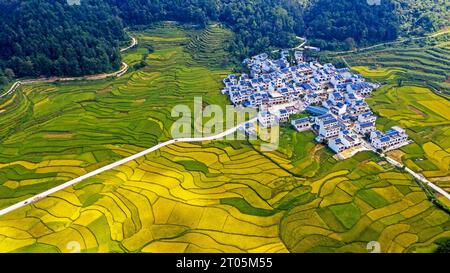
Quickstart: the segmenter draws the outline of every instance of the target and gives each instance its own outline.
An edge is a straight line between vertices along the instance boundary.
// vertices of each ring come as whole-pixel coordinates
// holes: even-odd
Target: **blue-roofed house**
[[[369,134],[374,131],[376,131],[375,123],[373,122],[367,121],[369,122],[356,122],[355,127],[355,131],[359,133],[360,134],[364,135]]]
[[[338,138],[334,138],[330,140],[329,140],[328,144],[329,148],[333,150],[335,153],[339,153],[347,149],[342,140],[342,139],[337,137]]]
[[[347,90],[347,84],[343,83],[345,84],[339,84],[335,86],[334,85],[334,90],[338,92],[342,92]]]
[[[304,103],[309,106],[314,104],[318,104],[320,101],[320,99],[318,95],[314,93],[310,93],[312,94],[307,94],[304,98]]]
[[[336,88],[336,86],[341,85],[345,83],[345,80],[343,76],[338,74],[333,76],[332,77],[330,81],[330,83],[334,86],[332,87]]]
[[[320,126],[319,129],[319,135],[321,135],[324,140],[328,139],[333,138],[339,135],[339,130],[340,132],[341,127],[337,125],[333,125],[335,126]],[[327,125],[333,124],[334,123],[330,121],[326,121]]]
[[[278,110],[279,121],[281,122],[285,122],[289,121],[289,117],[290,115],[288,111],[285,109],[283,108]]]
[[[356,101],[361,99],[360,97],[353,93],[345,93],[344,97],[345,101],[347,104],[353,106]]]
[[[305,111],[313,115],[320,116],[321,116],[328,113],[329,110],[323,107],[315,106],[309,106],[305,108]]]
[[[339,102],[344,102],[344,97],[338,92],[334,92],[330,94],[329,93],[328,99],[334,104],[332,105],[336,105]]]
[[[360,114],[358,117],[358,122],[364,123],[365,122],[375,122],[377,119],[375,115],[371,112],[367,112]]]
[[[393,127],[384,134],[378,131],[371,132],[371,143],[373,147],[377,149],[388,150],[398,148],[405,145],[409,143],[408,140],[408,136],[403,128],[397,127]]]
[[[364,83],[355,83],[347,85],[347,92],[352,93],[354,93],[360,96],[365,97],[369,96],[372,93],[373,89],[371,85],[367,83],[363,82]]]
[[[270,127],[279,122],[276,116],[267,111],[263,111],[258,114],[258,120],[260,124],[264,127]]]
[[[351,79],[352,83],[361,83],[365,82],[365,78],[362,75],[358,74],[352,74]]]
[[[339,102],[335,104],[337,105],[332,106],[330,110],[331,110],[331,112],[339,116],[340,116],[344,115],[347,111],[347,105],[342,102]]]

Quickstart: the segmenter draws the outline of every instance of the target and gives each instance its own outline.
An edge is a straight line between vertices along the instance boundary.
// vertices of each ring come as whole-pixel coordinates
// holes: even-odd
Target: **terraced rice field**
[[[192,54],[194,60],[198,63],[209,67],[220,68],[228,67],[231,63],[232,59],[227,51],[228,43],[233,40],[233,32],[220,26],[219,24],[213,24],[193,35],[189,43],[186,47],[188,51]]]
[[[78,246],[84,252],[367,252],[367,242],[378,240],[384,252],[433,251],[435,239],[450,237],[450,216],[432,205],[416,183],[405,173],[392,167],[371,153],[362,153],[350,159],[337,162],[325,147],[314,143],[312,133],[299,133],[284,127],[279,150],[272,152],[260,152],[257,141],[221,141],[171,145],[144,157],[75,185],[36,203],[0,217],[0,252],[69,252]],[[230,71],[206,65],[208,57],[214,59],[214,54],[203,54],[201,58],[189,48],[200,31],[168,23],[135,34],[140,42],[139,47],[124,56],[127,62],[139,62],[144,55],[147,66],[139,71],[131,71],[119,79],[86,83],[42,84],[23,88],[14,95],[0,102],[0,109],[5,110],[0,117],[0,208],[121,158],[133,154],[168,138],[170,126],[174,120],[170,115],[171,107],[179,103],[193,104],[193,96],[202,96],[205,103],[226,104],[226,97],[220,95],[221,79]],[[206,35],[210,40],[219,40],[222,32],[214,31]],[[441,155],[435,146],[427,145],[427,150],[434,155]],[[145,47],[146,42],[155,46],[155,52],[149,55]],[[446,122],[435,116],[429,122]]]
[[[420,172],[428,178],[440,186],[450,191],[450,118],[449,114],[450,104],[448,100],[433,93],[430,89],[416,86],[407,86],[399,87],[387,85],[375,93],[373,97],[368,100],[374,110],[382,117],[378,123],[379,129],[386,129],[393,125],[399,125],[408,129],[408,133],[414,141],[414,144],[405,147],[401,149],[404,153],[401,158],[406,165],[415,171]]]
[[[424,42],[412,42],[376,49],[363,51],[356,53],[341,54],[333,57],[340,58],[344,58],[346,62],[356,70],[372,78],[382,80],[394,79],[388,76],[395,75],[396,79],[402,79],[408,82],[420,83],[434,89],[449,95],[450,93],[450,85],[449,81],[450,77],[450,44],[448,41],[450,34],[446,34],[438,37],[430,37]]]
[[[382,117],[377,124],[379,128],[384,130],[394,125],[399,125],[408,129],[408,133],[414,141],[412,145],[402,148],[400,159],[410,168],[421,173],[440,186],[450,191],[450,104],[449,100],[450,88],[449,82],[450,60],[450,45],[448,41],[449,34],[443,29],[443,36],[438,33],[431,36],[424,41],[399,44],[387,47],[347,54],[329,55],[333,58],[344,58],[353,69],[371,80],[386,84],[383,88],[379,89],[368,101],[376,113]]]

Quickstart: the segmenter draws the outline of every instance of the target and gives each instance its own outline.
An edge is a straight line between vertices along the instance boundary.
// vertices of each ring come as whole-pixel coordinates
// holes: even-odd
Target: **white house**
[[[340,102],[330,108],[331,112],[339,116],[340,116],[344,115],[347,111],[347,105],[341,102]]]
[[[383,134],[375,133],[377,132],[372,132],[371,137],[371,143],[374,148],[379,149],[386,150],[394,147],[398,147],[404,144],[407,144],[408,139],[408,135],[406,133],[402,128],[398,127],[392,127],[390,130]]]
[[[369,121],[367,122],[356,122],[355,127],[355,131],[358,133],[363,135],[368,134],[374,131],[376,131],[376,128],[374,122]]]
[[[261,125],[265,127],[270,127],[275,124],[278,123],[278,120],[276,116],[267,111],[263,111],[258,114],[258,120]]]
[[[371,111],[367,103],[363,100],[357,100],[352,107],[354,114],[357,116],[363,113]]]
[[[329,139],[335,137],[339,135],[340,127],[341,126],[336,125],[334,126],[327,127],[325,126],[320,126],[319,131],[319,135],[322,136],[323,139]]]
[[[295,54],[295,58],[297,62],[298,63],[300,63],[304,62],[304,56],[303,51],[295,51],[294,56]]]
[[[339,136],[342,140],[344,144],[345,144],[347,148],[355,147],[361,144],[361,141],[356,134],[348,130],[341,130],[339,134]]]
[[[334,86],[332,87],[336,87],[337,86],[345,83],[345,80],[343,76],[338,74],[333,76],[332,77],[330,81],[330,83]]]
[[[323,121],[325,120],[334,118],[331,114],[328,113],[315,117],[315,121],[314,121],[317,126],[320,126]]]
[[[365,82],[365,80],[363,76],[359,74],[353,74],[351,77],[352,84],[353,83],[361,83]]]
[[[329,93],[328,99],[335,105],[340,102],[344,102],[344,97],[338,92],[334,92],[330,94]]]
[[[360,114],[358,117],[358,122],[363,123],[370,122],[374,123],[376,120],[377,119],[376,116],[374,116],[372,112],[367,112]]]
[[[347,149],[346,147],[340,138],[334,138],[330,140],[329,140],[328,144],[329,148],[331,148],[335,153],[339,153]]]
[[[277,115],[278,117],[280,122],[285,122],[289,121],[289,116],[290,116],[289,112],[285,109],[281,109],[279,110],[278,111]]]
[[[347,149],[361,145],[361,141],[358,137],[358,136],[351,132],[347,130],[340,130],[340,131],[337,138],[332,139],[328,142],[328,146],[334,151],[337,153],[339,153]]]
[[[304,101],[305,105],[307,105],[318,104],[320,101],[320,99],[318,95],[314,93],[310,94],[309,94],[305,96]]]
[[[353,93],[346,93],[344,94],[345,102],[349,105],[354,105],[356,101],[361,100],[361,98],[355,94]]]
[[[298,120],[293,120],[291,123],[294,128],[298,131],[300,132],[304,131],[309,130],[311,129],[312,125],[310,118],[309,118],[305,117],[307,118],[296,119]]]
[[[372,93],[373,89],[371,85],[367,83],[363,82],[364,83],[356,83],[347,85],[347,92],[352,93],[354,93],[360,96],[365,97],[369,96]]]

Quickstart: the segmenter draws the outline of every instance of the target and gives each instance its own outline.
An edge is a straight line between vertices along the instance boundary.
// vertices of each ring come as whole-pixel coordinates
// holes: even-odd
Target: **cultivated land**
[[[278,151],[265,153],[258,151],[259,142],[231,141],[175,144],[75,185],[36,203],[0,217],[0,252],[69,252],[68,242],[80,242],[81,250],[90,252],[127,251],[160,252],[226,252],[347,251],[366,252],[367,241],[380,241],[382,251],[432,251],[436,239],[450,236],[450,216],[433,206],[419,186],[410,176],[386,163],[372,153],[365,152],[338,163],[324,146],[315,144],[312,132],[298,133],[289,128],[282,128],[281,147]],[[217,26],[204,32],[167,23],[133,35],[139,39],[139,46],[123,56],[130,65],[144,58],[148,66],[138,71],[130,71],[121,78],[89,82],[42,84],[22,87],[19,91],[0,101],[0,208],[4,207],[170,138],[169,131],[174,119],[169,116],[172,106],[181,103],[192,105],[194,96],[202,96],[205,103],[227,104],[226,96],[220,95],[221,81],[231,71],[209,64],[217,61],[214,52],[192,50],[193,39],[197,43],[221,45],[228,32]],[[156,47],[153,54],[147,55],[146,42]]]
[[[330,55],[336,58],[344,58],[353,69],[372,80],[386,84],[368,100],[373,110],[382,117],[377,123],[380,129],[388,128],[393,125],[399,125],[407,129],[409,135],[415,143],[396,152],[396,156],[400,159],[410,168],[420,173],[441,187],[450,191],[450,106],[449,97],[450,45],[448,41],[448,31],[443,31],[432,35],[419,43],[401,44],[391,47],[348,54]]]
[[[448,98],[450,94],[449,72],[450,70],[450,34],[447,30],[442,32],[434,34],[429,37],[422,40],[416,40],[412,39],[404,42],[377,48],[341,54],[330,53],[329,56],[339,59],[343,59],[357,71],[373,79],[378,79],[383,81],[396,79],[403,81],[406,86],[409,83],[418,83],[425,85],[442,94]]]

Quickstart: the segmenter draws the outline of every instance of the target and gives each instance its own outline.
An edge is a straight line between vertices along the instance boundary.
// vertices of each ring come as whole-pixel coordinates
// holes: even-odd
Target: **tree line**
[[[291,47],[298,43],[296,36],[307,36],[313,44],[326,49],[350,49],[357,46],[395,39],[403,29],[429,31],[444,24],[440,16],[443,10],[437,7],[431,11],[424,12],[423,5],[417,7],[418,3],[429,2],[431,0],[381,0],[380,5],[369,5],[367,0],[172,0],[82,0],[80,5],[70,5],[64,0],[0,0],[0,80],[5,81],[11,77],[63,75],[77,76],[118,69],[120,65],[119,44],[126,39],[123,30],[124,26],[146,25],[163,20],[170,20],[193,23],[203,26],[212,21],[224,23],[235,32],[235,39],[229,42],[229,49],[239,59],[265,51],[272,47]]]
[[[124,40],[123,26],[122,21],[108,5],[100,1],[83,1],[83,5],[77,6],[69,6],[65,0],[54,0],[50,1],[44,0],[0,0],[0,69],[7,71],[12,70],[15,76],[20,77],[51,76],[59,76],[63,75],[78,76],[113,70],[120,68],[119,41]]]

